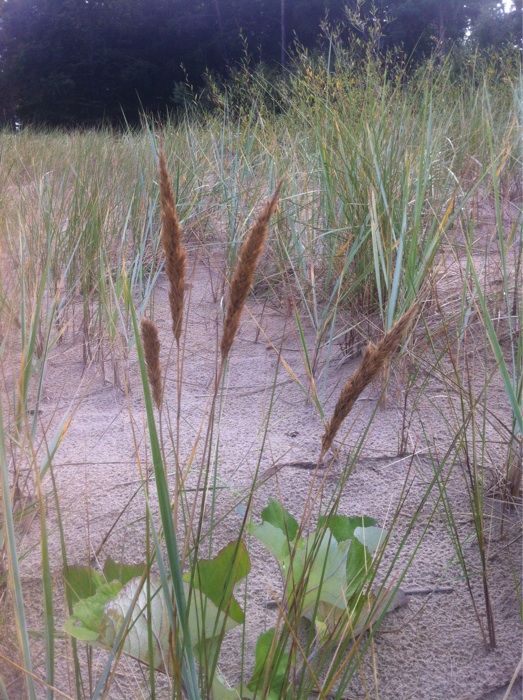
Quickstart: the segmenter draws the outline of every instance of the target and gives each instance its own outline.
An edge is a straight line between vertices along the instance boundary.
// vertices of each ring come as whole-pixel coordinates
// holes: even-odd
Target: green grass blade
[[[15,600],[15,612],[17,625],[21,641],[24,667],[28,672],[25,676],[27,690],[30,700],[37,700],[32,675],[33,668],[29,640],[21,578],[19,567],[15,529],[10,495],[9,472],[9,467],[6,454],[2,408],[0,402],[0,472],[5,536],[9,561],[9,567],[13,585]]]
[[[185,672],[186,691],[191,699],[198,700],[200,697],[191,637],[188,624],[187,605],[183,585],[183,576],[174,526],[168,489],[161,449],[155,422],[153,403],[148,380],[147,371],[136,314],[129,289],[127,288],[127,296],[135,338],[144,395],[153,464],[161,518],[177,609],[179,616],[183,635],[182,642],[183,664]]]

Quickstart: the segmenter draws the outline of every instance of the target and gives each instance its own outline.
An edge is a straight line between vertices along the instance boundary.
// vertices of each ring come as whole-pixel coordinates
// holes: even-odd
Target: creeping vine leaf
[[[280,503],[274,499],[270,499],[267,507],[262,511],[261,515],[264,522],[270,523],[281,530],[288,537],[289,541],[293,541],[298,533],[299,527],[298,523],[292,515],[286,511]]]
[[[121,583],[117,581],[109,583],[102,583],[97,587],[96,592],[88,597],[80,599],[74,604],[72,616],[66,622],[64,627],[65,631],[81,641],[98,642],[100,637],[100,631],[102,627],[106,605],[116,597],[122,587]]]
[[[95,594],[98,587],[104,583],[104,577],[97,571],[89,567],[75,566],[69,566],[64,569],[64,581],[67,588],[70,592],[74,603],[81,599],[89,597]]]
[[[278,502],[272,499],[262,512],[260,524],[249,523],[248,529],[277,559],[285,586],[286,610],[293,608],[314,625],[319,642],[325,643],[349,637],[353,638],[375,623],[386,611],[398,605],[398,597],[385,590],[378,599],[369,591],[375,572],[375,553],[383,539],[383,532],[372,518],[335,515],[320,518],[317,530],[301,537],[299,522]],[[108,558],[101,573],[89,567],[68,567],[63,576],[73,599],[73,613],[65,623],[64,630],[76,639],[109,649],[121,642],[123,652],[166,673],[173,672],[173,638],[170,607],[166,603],[162,586],[151,575],[147,580],[145,564],[123,565]],[[245,621],[245,615],[234,595],[235,586],[250,573],[250,558],[242,540],[227,544],[214,558],[196,562],[192,571],[184,575],[183,585],[188,607],[188,625],[195,653],[203,663],[203,654],[215,653],[218,658],[222,635]],[[209,681],[212,700],[238,700],[242,698],[256,698],[261,688],[269,700],[275,700],[288,694],[290,652],[277,640],[275,628],[260,634],[256,645],[254,670],[250,681],[240,689],[229,687],[217,668]]]
[[[201,560],[196,563],[193,586],[210,599],[218,609],[225,610],[230,618],[239,624],[244,621],[244,614],[233,595],[233,589],[238,582],[247,576],[250,570],[250,561],[244,541],[230,543],[225,547],[211,560]]]
[[[150,663],[152,657],[155,669],[171,672],[172,640],[169,612],[160,583],[151,576],[148,591],[144,576],[145,565],[123,565],[108,559],[104,567],[104,575],[89,567],[72,567],[65,573],[66,581],[76,596],[73,613],[65,623],[64,630],[79,640],[111,649],[123,633],[122,649],[125,653],[145,663]],[[196,565],[191,588],[191,576],[187,574],[184,583],[186,599],[191,601],[187,621],[196,652],[203,648],[203,642],[218,637],[244,621],[244,614],[233,594],[234,586],[247,575],[250,569],[250,560],[244,543],[240,541],[227,545],[212,559],[199,561]],[[229,693],[223,685],[223,697]],[[152,637],[153,650],[149,649]],[[153,634],[149,636],[149,624]],[[221,685],[219,680],[213,686]]]
[[[130,615],[128,626],[123,642],[123,651],[134,658],[145,663],[149,663],[151,658],[149,647],[148,630],[147,589],[145,585],[141,585],[141,578],[133,578],[122,588],[117,596],[106,605],[100,627],[99,643],[104,647],[111,648],[123,630],[126,619]],[[168,611],[160,584],[151,580],[150,603],[149,612],[152,630],[152,654],[153,664],[156,669],[169,672],[171,668],[171,652],[170,623]]]
[[[107,581],[111,581],[118,580],[124,585],[134,578],[142,576],[146,570],[146,564],[124,564],[115,562],[110,556],[104,564],[103,573]]]
[[[363,602],[369,598],[367,591],[374,576],[373,556],[383,536],[383,532],[372,518],[337,515],[324,516],[319,519],[317,530],[304,537],[298,537],[299,527],[295,519],[277,502],[272,500],[261,515],[262,523],[250,525],[249,530],[277,559],[285,585],[285,601],[287,606],[298,605],[302,616],[314,622],[318,631],[332,632],[335,627],[343,626],[348,630],[354,630],[358,627],[355,615],[361,613],[364,608]],[[341,615],[346,615],[346,625],[341,625]]]
[[[353,538],[356,528],[368,528],[376,525],[376,521],[368,516],[357,516],[351,517],[335,514],[327,516],[320,516],[318,520],[318,529],[322,529],[328,527],[338,542],[349,540]]]

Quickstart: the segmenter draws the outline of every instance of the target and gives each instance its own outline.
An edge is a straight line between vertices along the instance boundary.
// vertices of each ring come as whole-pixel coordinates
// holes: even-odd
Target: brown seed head
[[[153,398],[159,410],[162,402],[162,385],[160,361],[160,345],[157,326],[150,320],[145,318],[141,320],[141,331],[149,381],[153,392]]]
[[[173,332],[177,342],[179,342],[182,328],[186,261],[186,251],[182,239],[182,230],[177,214],[173,190],[163,149],[160,149],[159,157],[160,199],[162,224],[161,231],[161,239],[166,261],[165,266],[170,288],[169,293],[169,300],[173,327]]]
[[[374,378],[378,374],[392,354],[397,350],[419,309],[418,304],[414,304],[394,325],[384,336],[380,342],[376,345],[369,343],[365,351],[360,365],[344,386],[322,439],[322,445],[319,462],[321,462],[332,443],[342,423],[352,409],[357,399],[365,388]]]
[[[222,362],[228,355],[238,329],[241,315],[247,296],[251,290],[257,264],[264,247],[268,234],[268,226],[270,218],[276,208],[281,186],[281,181],[277,186],[272,198],[266,203],[257,219],[247,234],[241,246],[231,282],[221,347]]]

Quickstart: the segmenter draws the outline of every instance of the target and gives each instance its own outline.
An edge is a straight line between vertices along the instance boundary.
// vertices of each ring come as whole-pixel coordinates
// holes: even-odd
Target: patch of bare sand
[[[375,641],[372,654],[345,694],[351,698],[470,700],[489,697],[507,686],[520,659],[521,629],[514,580],[519,574],[519,513],[506,514],[505,539],[499,540],[499,504],[493,500],[486,505],[492,522],[489,550],[490,582],[498,645],[495,651],[486,651],[442,510],[433,489],[397,562],[398,572],[420,544],[403,585],[410,593],[408,606],[389,615]],[[129,395],[102,383],[94,368],[86,373],[81,362],[81,347],[73,345],[59,347],[50,360],[42,419],[56,426],[70,404],[82,396],[54,467],[70,564],[102,563],[108,555],[125,562],[141,562],[144,557],[144,497],[139,485],[148,456],[144,407],[135,357],[129,358]],[[252,319],[261,317],[262,304],[251,302],[232,352],[220,422],[220,444],[216,478],[219,487],[217,509],[223,519],[218,528],[216,547],[235,537],[241,522],[233,507],[242,491],[249,488],[259,461],[261,472],[279,462],[316,459],[323,427],[316,410],[278,361],[274,347],[281,348],[285,359],[302,382],[307,382],[294,323],[279,310],[264,307],[261,333]],[[402,421],[401,402],[392,395],[386,408],[375,408],[380,390],[371,386],[358,401],[342,432],[345,442],[339,462],[329,471],[320,473],[284,467],[257,490],[254,502],[255,518],[271,496],[280,499],[299,519],[311,489],[321,488],[325,505],[336,488],[345,465],[376,410],[369,434],[340,500],[340,513],[372,515],[386,528],[407,482],[410,490],[392,538],[393,545],[401,540],[435,471],[426,449],[429,442],[441,456],[451,440],[436,403],[447,400],[439,383],[428,384],[410,429],[410,448],[417,456],[401,459],[397,454]],[[187,459],[208,408],[211,395],[220,302],[212,297],[208,268],[197,264],[193,275],[188,325],[185,339],[180,458]],[[248,541],[253,566],[248,585],[248,658],[252,658],[254,641],[260,632],[272,625],[275,614],[267,604],[282,594],[276,565],[257,543]],[[25,594],[30,612],[30,624],[38,629],[41,621],[41,585],[38,544],[38,523],[36,518],[20,541]],[[450,498],[457,512],[460,533],[472,571],[472,586],[485,624],[477,552],[461,474],[456,467],[448,483]],[[132,661],[123,658],[110,693],[111,699],[147,697],[145,671]],[[319,381],[318,388],[330,411],[341,385],[357,363],[357,359],[339,366],[334,361]],[[60,546],[54,503],[48,499],[51,562],[57,587],[56,608],[63,611]],[[161,279],[155,294],[155,317],[161,332],[163,360],[167,361],[171,340],[165,279]],[[69,648],[64,641],[59,641],[57,687],[74,697]],[[223,669],[232,681],[236,680],[239,636],[233,633],[224,647]],[[176,371],[172,354],[166,380],[165,401],[173,423],[176,406]],[[94,679],[108,657],[97,651],[92,662]],[[506,418],[502,387],[498,387],[496,412]],[[168,450],[166,464],[171,474],[174,469],[173,454]],[[41,644],[36,640],[36,658],[43,662]],[[221,287],[218,274],[213,288]]]

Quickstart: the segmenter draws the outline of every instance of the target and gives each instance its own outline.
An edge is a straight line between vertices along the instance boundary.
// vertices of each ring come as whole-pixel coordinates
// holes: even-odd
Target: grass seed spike
[[[323,437],[319,463],[321,463],[332,443],[342,423],[352,409],[357,399],[364,389],[376,376],[385,365],[388,359],[396,352],[419,309],[419,304],[414,304],[394,325],[384,336],[378,344],[369,343],[364,353],[363,358],[359,366],[343,387],[332,416],[326,427]]]
[[[222,363],[227,358],[239,326],[240,319],[247,296],[251,290],[258,261],[263,251],[268,234],[268,226],[270,218],[276,208],[282,183],[279,182],[274,193],[271,198],[265,205],[257,219],[247,234],[241,246],[231,282],[221,347]]]
[[[173,327],[173,333],[178,344],[180,339],[183,317],[184,293],[186,265],[186,252],[182,237],[182,229],[178,218],[173,190],[163,149],[160,149],[159,156],[160,196],[161,216],[161,239],[166,261],[165,266],[169,284],[169,300]]]

